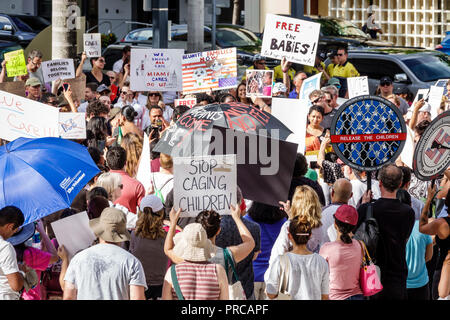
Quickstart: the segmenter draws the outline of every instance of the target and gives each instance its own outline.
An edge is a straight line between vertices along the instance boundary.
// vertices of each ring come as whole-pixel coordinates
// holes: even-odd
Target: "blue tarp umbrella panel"
[[[0,147],[0,209],[11,204],[21,209],[25,217],[24,225],[37,220],[59,210],[69,208],[74,198],[89,181],[100,171],[92,159],[86,147],[71,141],[59,138],[40,138],[36,139],[26,138],[19,138],[5,145]]]

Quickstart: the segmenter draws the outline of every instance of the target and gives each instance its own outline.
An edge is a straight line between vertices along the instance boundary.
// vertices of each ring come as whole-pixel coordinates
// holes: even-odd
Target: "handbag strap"
[[[238,281],[239,281],[237,273],[235,269],[233,261],[231,257],[231,255],[228,249],[229,248],[223,248],[223,252],[225,261],[225,266],[228,273],[228,266],[230,265],[234,276],[237,282]]]
[[[363,265],[366,265],[372,263],[372,260],[366,246],[364,242],[360,240],[358,240],[362,249]],[[366,255],[368,259],[366,261]]]
[[[181,289],[179,285],[177,277],[175,268],[175,264],[174,263],[171,267],[171,274],[173,287],[179,300],[184,300],[184,298],[182,294]]]
[[[287,291],[288,285],[288,279],[290,266],[289,259],[287,256],[287,252],[280,257],[281,277],[281,279],[279,288],[279,292],[283,293]]]

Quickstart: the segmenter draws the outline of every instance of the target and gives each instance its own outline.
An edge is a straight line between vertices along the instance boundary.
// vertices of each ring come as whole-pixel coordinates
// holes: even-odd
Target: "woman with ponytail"
[[[362,261],[362,248],[360,243],[356,239],[352,239],[354,230],[358,220],[358,214],[355,208],[352,206],[344,204],[339,207],[334,215],[335,221],[334,226],[337,232],[337,241],[324,243],[320,250],[320,254],[328,263],[330,271],[330,300],[362,300],[364,299],[359,282],[360,269]]]
[[[128,133],[133,133],[143,138],[143,131],[137,127],[134,123],[134,121],[138,114],[132,106],[126,104],[122,109],[119,117],[117,121],[118,128],[118,132],[112,135],[116,136],[117,133],[117,145],[121,145],[124,136]]]
[[[274,299],[279,295],[280,284],[285,271],[289,270],[287,277],[287,291],[292,300],[328,300],[329,286],[329,272],[327,263],[318,253],[314,253],[307,249],[307,244],[311,238],[313,228],[307,216],[296,216],[290,220],[288,231],[288,236],[293,245],[293,250],[276,257],[273,262],[269,267],[264,276],[266,287],[266,293],[269,298]]]
[[[147,299],[154,299],[161,298],[164,278],[168,264],[168,259],[164,252],[164,245],[166,234],[163,228],[163,223],[165,215],[163,204],[157,196],[153,195],[148,195],[141,200],[138,216],[136,224],[136,229],[132,231],[129,251],[141,261],[145,272],[148,289],[145,293]]]

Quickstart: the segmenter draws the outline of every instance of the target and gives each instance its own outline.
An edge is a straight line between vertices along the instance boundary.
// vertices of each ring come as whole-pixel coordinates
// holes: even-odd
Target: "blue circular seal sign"
[[[338,156],[344,163],[357,170],[364,171],[374,171],[379,169],[386,164],[393,163],[400,154],[405,144],[407,135],[406,126],[403,116],[398,108],[391,102],[383,98],[376,96],[367,95],[353,98],[341,105],[333,119],[331,126],[331,142],[334,150]]]

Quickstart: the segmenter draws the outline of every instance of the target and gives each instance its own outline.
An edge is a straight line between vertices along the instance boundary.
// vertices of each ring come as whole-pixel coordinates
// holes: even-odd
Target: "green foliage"
[[[116,42],[117,41],[117,37],[114,33],[111,33],[107,34],[101,34],[101,38],[102,48],[106,48],[107,46]]]

